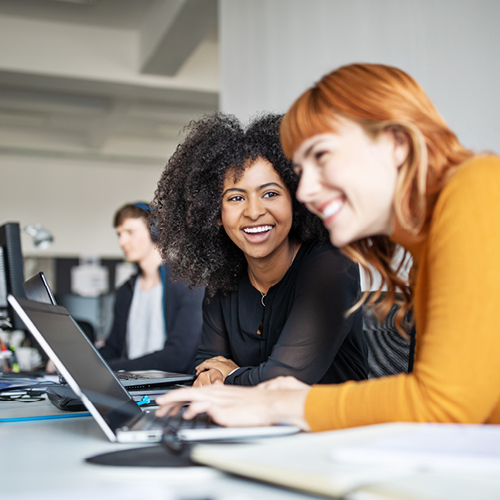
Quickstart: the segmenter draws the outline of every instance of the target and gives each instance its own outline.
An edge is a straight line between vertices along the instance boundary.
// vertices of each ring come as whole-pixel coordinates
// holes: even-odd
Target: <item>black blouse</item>
[[[204,300],[202,341],[197,354],[196,364],[219,355],[231,359],[240,367],[226,378],[225,384],[254,385],[278,376],[291,375],[308,384],[321,383],[339,383],[348,380],[366,379],[368,374],[367,349],[362,330],[362,318],[360,309],[345,319],[344,314],[357,300],[360,288],[358,267],[329,243],[321,246],[310,242],[302,244],[291,266],[280,282],[270,288],[265,299],[266,308],[261,304],[261,293],[252,286],[246,272],[242,277],[237,291],[227,294],[219,293],[208,302]],[[262,323],[262,335],[257,333]]]

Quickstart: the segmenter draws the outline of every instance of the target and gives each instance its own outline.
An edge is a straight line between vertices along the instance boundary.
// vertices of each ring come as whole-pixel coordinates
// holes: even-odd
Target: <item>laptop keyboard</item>
[[[115,374],[119,380],[143,380],[147,377],[137,375],[137,374],[128,373],[120,372],[115,372]]]
[[[157,417],[151,413],[145,413],[144,416],[149,416],[146,418],[140,418],[133,427],[134,430],[146,430],[167,429],[172,432],[176,433],[181,430],[190,429],[200,429],[220,427],[218,424],[214,423],[208,415],[204,413],[198,415],[194,418],[190,420],[186,420],[182,418],[182,415],[186,408],[184,408],[175,416],[168,415],[161,417]]]

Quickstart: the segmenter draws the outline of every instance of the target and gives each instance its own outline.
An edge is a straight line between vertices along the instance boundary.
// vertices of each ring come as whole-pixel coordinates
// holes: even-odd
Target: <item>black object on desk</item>
[[[146,467],[172,467],[176,468],[185,467],[205,467],[192,461],[189,455],[190,447],[186,446],[180,453],[174,453],[167,448],[161,445],[156,445],[139,448],[136,448],[106,453],[86,458],[85,462],[96,465]]]
[[[70,387],[66,385],[55,385],[46,389],[46,393],[48,398],[55,406],[61,410],[74,412],[81,411],[88,411],[81,399],[77,397]]]

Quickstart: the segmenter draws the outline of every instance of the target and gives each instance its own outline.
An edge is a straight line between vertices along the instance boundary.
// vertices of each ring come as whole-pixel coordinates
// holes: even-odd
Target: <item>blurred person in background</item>
[[[168,263],[163,263],[155,243],[156,235],[150,228],[151,207],[143,202],[125,204],[115,214],[114,223],[121,247],[127,260],[137,264],[139,270],[116,291],[113,325],[104,345],[98,350],[113,370],[145,370],[152,369],[183,373],[192,373],[194,369],[194,362],[201,335],[203,289],[190,289],[186,283],[180,282],[173,283],[170,279],[170,267]]]

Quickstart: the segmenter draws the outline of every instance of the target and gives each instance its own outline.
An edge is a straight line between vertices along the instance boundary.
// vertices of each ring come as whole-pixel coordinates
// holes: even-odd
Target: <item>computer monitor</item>
[[[0,323],[3,329],[18,329],[25,330],[25,325],[9,304],[7,300],[8,293],[18,297],[26,297],[23,288],[24,276],[23,257],[21,248],[20,229],[19,223],[15,222],[8,222],[0,227]]]

